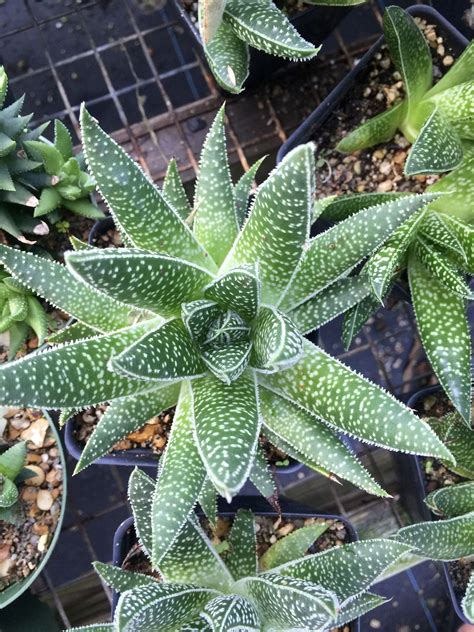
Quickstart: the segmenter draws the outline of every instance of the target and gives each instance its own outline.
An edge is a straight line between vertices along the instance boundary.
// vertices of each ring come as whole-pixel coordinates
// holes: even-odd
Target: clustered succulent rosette
[[[66,254],[67,267],[6,247],[0,247],[0,262],[20,281],[79,321],[61,335],[67,343],[0,368],[0,393],[4,403],[63,409],[63,419],[84,407],[109,402],[109,408],[89,440],[78,465],[78,471],[108,451],[119,440],[165,409],[177,406],[170,435],[160,466],[153,502],[153,562],[158,566],[198,500],[206,510],[214,505],[216,491],[230,501],[249,478],[266,498],[273,498],[276,490],[258,439],[262,434],[283,451],[327,476],[344,478],[371,493],[386,495],[339,437],[340,431],[382,447],[452,460],[451,454],[428,426],[398,401],[302,337],[349,307],[334,298],[342,278],[402,223],[433,199],[433,195],[411,196],[362,211],[313,240],[309,238],[311,219],[315,219],[314,148],[310,143],[294,150],[259,188],[248,213],[248,199],[258,162],[234,187],[231,180],[225,144],[224,111],[220,110],[203,146],[193,212],[187,202],[175,163],[171,164],[162,193],[83,108],[81,115],[83,142],[88,165],[122,235],[126,247],[115,249],[88,248]],[[357,289],[350,299],[354,305],[359,295]]]
[[[471,337],[466,305],[474,297],[467,281],[474,273],[474,148],[472,143],[467,145],[464,160],[460,166],[426,189],[439,194],[438,198],[412,215],[381,245],[368,260],[358,275],[349,278],[340,288],[339,300],[352,300],[355,288],[362,288],[359,302],[346,311],[343,328],[343,338],[346,349],[350,347],[351,341],[369,317],[378,310],[392,290],[394,284],[404,274],[408,275],[409,288],[421,340],[429,360],[441,384],[469,427],[471,422]],[[383,194],[362,194],[328,198],[320,203],[326,218],[335,221],[347,218],[358,208],[367,208],[368,212],[383,200],[403,199],[406,194],[400,193]]]
[[[222,87],[233,93],[239,93],[249,73],[249,46],[262,50],[272,55],[294,60],[310,59],[316,55],[320,48],[302,38],[282,11],[276,7],[272,0],[199,0],[198,6],[199,20],[199,29],[206,57],[215,78]],[[308,4],[314,5],[349,6],[360,4],[366,0],[307,0]]]
[[[242,630],[259,632],[309,630],[321,632],[341,626],[387,601],[384,597],[369,592],[372,585],[380,576],[410,550],[410,546],[390,539],[376,539],[352,543],[317,553],[304,556],[307,550],[326,528],[326,524],[317,524],[301,528],[278,541],[258,560],[255,533],[254,516],[250,511],[240,510],[236,515],[228,540],[229,548],[221,558],[206,536],[194,514],[188,517],[179,536],[156,570],[161,579],[96,562],[94,567],[104,581],[121,594],[112,623],[74,628],[83,632],[144,632],[152,630],[163,632],[219,631]],[[129,493],[135,520],[135,528],[143,552],[152,559],[153,533],[151,522],[154,481],[136,469],[130,478]]]
[[[474,140],[474,42],[470,43],[449,71],[434,85],[431,53],[428,43],[412,17],[400,7],[390,6],[384,13],[384,33],[391,57],[404,82],[405,98],[390,109],[367,121],[350,133],[339,142],[338,149],[344,152],[351,152],[389,141],[399,129],[412,145],[405,166],[405,175],[442,173],[457,167],[462,162],[464,142]]]

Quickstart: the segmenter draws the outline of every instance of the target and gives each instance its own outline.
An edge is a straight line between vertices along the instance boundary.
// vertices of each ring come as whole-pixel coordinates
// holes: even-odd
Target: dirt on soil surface
[[[428,493],[440,488],[453,485],[458,483],[465,482],[467,479],[451,471],[440,462],[435,459],[421,456],[420,460],[422,465],[426,488]],[[443,391],[440,391],[429,395],[421,402],[416,411],[423,417],[434,417],[439,418],[448,413],[453,412],[454,408],[446,395]],[[474,561],[463,559],[447,563],[448,569],[453,585],[454,589],[459,601],[463,598],[471,573],[474,572]]]
[[[388,49],[385,45],[376,55],[374,59],[362,73],[338,108],[333,111],[313,140],[316,142],[318,158],[317,184],[318,196],[322,197],[337,194],[345,193],[409,191],[416,193],[423,192],[427,186],[437,180],[439,176],[421,176],[408,177],[404,176],[403,169],[410,145],[399,132],[390,142],[350,154],[342,154],[335,149],[338,142],[351,131],[370,118],[396,105],[404,96],[404,89],[400,74],[396,71],[388,53]],[[424,20],[416,19],[428,40],[432,54],[435,82],[449,70],[455,60],[448,45],[438,33],[435,26],[427,24]]]
[[[57,526],[61,511],[63,487],[63,465],[55,439],[48,422],[39,410],[10,408],[4,410],[0,416],[0,449],[5,449],[20,441],[27,441],[27,452],[26,467],[32,471],[32,476],[19,484],[20,497],[14,509],[15,515],[15,524],[0,520],[0,590],[25,578],[36,569],[47,551]]]
[[[321,518],[291,518],[284,516],[263,516],[255,515],[255,521],[257,548],[257,557],[259,558],[276,542],[287,535],[303,527],[319,523],[328,523],[329,527],[315,542],[308,550],[307,555],[346,544],[351,541],[351,536],[343,522],[336,520],[325,520]],[[217,551],[225,558],[227,543],[233,521],[230,517],[219,517],[214,530],[206,518],[200,518],[201,524]],[[151,569],[151,565],[137,543],[132,548],[122,564],[124,570],[143,573],[155,577],[159,582],[159,575]],[[348,624],[331,632],[349,632],[350,628]]]

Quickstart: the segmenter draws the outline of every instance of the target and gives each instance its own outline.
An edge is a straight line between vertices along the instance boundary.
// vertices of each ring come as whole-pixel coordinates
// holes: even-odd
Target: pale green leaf
[[[48,336],[47,339],[48,344],[59,344],[67,342],[74,342],[95,336],[97,335],[97,331],[79,322],[73,322],[72,324],[63,328]]]
[[[116,591],[120,593],[147,585],[156,584],[157,580],[151,576],[136,572],[126,571],[118,567],[100,562],[93,562],[94,569],[105,582]]]
[[[259,306],[261,289],[258,277],[258,268],[257,264],[244,264],[225,273],[210,284],[204,289],[204,296],[209,299],[215,302],[224,309],[232,310],[240,315],[247,321],[253,320],[257,314]]]
[[[460,241],[450,226],[445,220],[445,216],[441,213],[432,210],[437,207],[438,201],[435,201],[424,218],[421,227],[421,235],[457,261],[460,261],[462,266],[465,267],[467,263],[466,255]],[[448,196],[443,196],[443,200],[446,204]],[[447,175],[448,177],[458,171],[456,170]],[[437,182],[444,182],[442,179]],[[450,202],[452,196],[449,195]]]
[[[252,337],[253,347],[250,362],[253,367],[265,373],[273,373],[292,365],[298,360],[302,352],[302,337],[292,320],[274,307],[262,307],[252,326]]]
[[[438,489],[432,492],[425,498],[425,502],[431,511],[439,515],[447,517],[453,517],[462,515],[470,512],[474,512],[474,481],[470,481],[462,483]]]
[[[73,156],[73,148],[72,139],[70,134],[66,126],[59,119],[55,119],[54,124],[54,143],[55,147],[61,154],[64,160],[67,160]]]
[[[233,248],[224,262],[222,269],[226,271],[240,265],[255,261],[259,261],[259,277],[262,283],[262,301],[277,304],[291,280],[300,260],[309,235],[310,221],[313,202],[315,165],[314,160],[314,148],[311,143],[299,147],[290,152],[259,188],[248,219]]]
[[[260,443],[258,444],[254,463],[251,471],[249,477],[251,481],[257,489],[270,503],[274,504],[277,497],[277,490],[275,480],[266,458],[265,452]]]
[[[446,225],[446,217],[453,218],[454,221],[461,220],[467,223],[471,223],[473,218],[472,211],[474,204],[474,191],[472,175],[474,172],[474,143],[468,144],[464,143],[464,154],[462,162],[457,168],[444,176],[429,187],[429,191],[447,194],[441,196],[430,205],[430,209],[436,210],[443,214],[441,218]],[[470,267],[474,272],[474,265]]]
[[[333,623],[334,628],[341,628],[350,622],[362,616],[368,612],[388,602],[388,598],[374,594],[368,593],[361,593],[363,594],[356,595],[343,605]]]
[[[254,576],[257,572],[257,549],[254,517],[252,512],[248,510],[239,509],[234,519],[230,534],[228,540],[230,547],[225,559],[226,565],[235,580],[248,576]]]
[[[349,194],[329,196],[320,200],[315,202],[315,214],[317,217],[321,216],[328,221],[333,222],[339,222],[364,209],[397,199],[411,194],[404,192],[398,192],[376,193],[349,193]]]
[[[470,226],[466,223],[448,215],[443,215],[443,218],[458,238],[463,248],[466,258],[467,263],[462,261],[462,259],[458,261],[459,265],[464,266],[470,274],[474,274],[474,226]]]
[[[378,311],[381,306],[379,300],[372,295],[370,295],[363,299],[356,305],[347,311],[344,317],[342,329],[342,339],[346,352],[350,347],[353,339],[360,331],[362,327],[371,315]]]
[[[173,157],[169,162],[165,178],[163,184],[163,194],[165,198],[178,214],[183,221],[187,220],[192,211],[180,176],[176,161]]]
[[[441,384],[451,400],[466,421],[469,422],[471,415],[471,343],[466,314],[465,300],[448,291],[426,269],[413,255],[409,261],[408,271],[411,295],[419,332],[424,349],[433,368]]]
[[[460,84],[474,79],[474,43],[472,40],[464,50],[462,54],[458,57],[454,65],[449,70],[428,92],[425,96],[425,98],[430,98],[443,91]]]
[[[304,341],[304,356],[296,365],[280,373],[262,377],[262,382],[276,392],[294,401],[311,413],[337,429],[368,442],[390,449],[451,459],[450,453],[425,422],[419,419],[406,407],[389,394],[351,370],[308,341]]]
[[[265,156],[258,160],[244,173],[236,184],[234,190],[236,209],[237,218],[240,226],[242,226],[249,210],[249,200],[254,182],[257,172],[266,157]]]
[[[267,53],[291,59],[310,59],[318,53],[320,47],[316,47],[311,43],[303,39],[285,15],[269,0],[228,0],[224,16],[238,37],[252,46]]]
[[[135,467],[129,478],[128,485],[128,496],[134,520],[134,529],[142,550],[149,559],[151,557],[153,543],[152,534],[152,508],[153,498],[156,482],[143,471]]]
[[[474,80],[470,80],[443,91],[430,99],[430,101],[435,103],[449,123],[459,135],[461,138],[474,140]]]
[[[259,561],[260,570],[264,572],[291,561],[301,558],[316,541],[328,528],[330,524],[323,522],[302,527],[278,540],[266,551]]]
[[[82,323],[97,330],[105,332],[116,330],[129,324],[130,309],[110,298],[103,295],[84,283],[76,279],[66,267],[49,259],[0,245],[0,262],[14,277],[51,304],[72,316]]]
[[[27,451],[25,441],[21,441],[10,447],[4,452],[0,454],[0,474],[12,481],[20,474],[25,465]]]
[[[76,466],[74,473],[78,473],[90,465],[97,459],[111,451],[115,443],[125,438],[131,433],[137,430],[153,417],[176,404],[179,396],[179,384],[173,384],[156,390],[151,390],[127,397],[119,398],[113,401],[99,421],[84,447],[79,461]]]
[[[211,269],[213,265],[211,259],[197,241],[188,227],[164,198],[159,190],[144,173],[136,162],[109,136],[101,129],[93,117],[82,106],[81,113],[81,126],[84,152],[91,173],[97,182],[98,187],[126,241],[131,242],[134,247],[161,253],[169,254]]]
[[[213,632],[228,632],[232,631],[259,632],[261,628],[258,612],[250,602],[237,595],[228,595],[217,597],[208,602],[200,615],[209,623]]]
[[[461,603],[462,609],[466,617],[471,623],[474,622],[474,573],[471,573],[471,575],[466,591],[465,595]]]
[[[225,128],[224,122],[225,114],[223,106],[216,117],[205,140],[201,153],[198,179],[196,184],[194,206],[196,213],[194,220],[194,233],[196,237],[203,245],[216,263],[220,265],[231,248],[237,235],[239,227],[236,214],[235,200],[226,147]]]
[[[229,500],[239,491],[246,481],[253,465],[260,428],[257,389],[254,376],[250,374],[244,374],[236,381],[228,385],[213,377],[197,379],[191,383],[194,406],[194,433],[198,451],[206,468],[208,476],[219,492]]]
[[[199,297],[200,290],[213,278],[206,270],[193,264],[169,256],[122,248],[66,252],[66,265],[77,277],[115,299],[140,309],[149,309],[165,316],[180,315],[181,304]]]
[[[342,152],[349,153],[360,150],[379,144],[385,143],[392,139],[403,120],[406,114],[407,108],[407,102],[403,101],[390,109],[377,115],[350,132],[340,140],[336,147],[336,149]]]
[[[414,252],[420,261],[437,281],[449,291],[465,299],[473,298],[473,295],[467,283],[463,277],[458,271],[455,265],[448,260],[445,255],[441,252],[427,240],[425,240],[422,236],[418,236],[414,243]]]
[[[206,57],[214,77],[220,86],[229,92],[237,94],[241,92],[243,84],[248,76],[249,72],[249,62],[250,60],[248,44],[240,39],[234,32],[230,25],[225,22],[222,22],[218,31],[210,43],[204,47]]]

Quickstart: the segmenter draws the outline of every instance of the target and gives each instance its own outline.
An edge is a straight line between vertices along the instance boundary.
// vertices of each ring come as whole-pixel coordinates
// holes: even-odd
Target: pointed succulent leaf
[[[56,149],[60,152],[64,160],[67,160],[73,156],[73,148],[72,139],[70,134],[66,126],[58,118],[54,122],[54,145]]]
[[[206,287],[204,291],[204,296],[208,299],[213,301],[219,305],[224,309],[232,310],[240,315],[247,321],[253,320],[257,314],[259,306],[261,290],[258,275],[258,268],[256,264],[244,264],[225,273],[219,277]]]
[[[121,597],[117,605],[114,621],[116,628],[122,632],[137,632],[141,630],[160,630],[160,632],[173,632],[182,625],[197,615],[205,604],[214,597],[220,594],[214,590],[202,589],[191,584],[171,583],[162,582],[125,592]]]
[[[48,187],[43,189],[40,196],[38,205],[36,207],[34,213],[34,217],[39,217],[47,214],[51,212],[57,208],[61,205],[61,197],[59,193],[52,187]]]
[[[0,474],[12,481],[18,476],[25,466],[26,456],[26,441],[21,441],[13,445],[0,455]]]
[[[344,220],[362,210],[383,203],[398,199],[409,194],[405,192],[390,192],[386,193],[354,193],[327,197],[315,202],[315,213],[317,217],[321,216],[328,221],[333,222],[338,222]]]
[[[166,175],[163,184],[163,194],[165,198],[178,214],[180,218],[184,221],[188,219],[192,211],[180,176],[176,160],[173,157],[168,164]]]
[[[353,307],[347,311],[344,317],[342,328],[342,339],[346,352],[350,347],[353,339],[360,331],[362,327],[371,315],[378,311],[380,307],[380,301],[372,295],[365,298]]]
[[[402,76],[405,91],[408,101],[408,116],[420,101],[431,86],[433,75],[431,53],[427,42],[422,32],[411,15],[397,6],[390,6],[385,10],[383,21],[384,33],[391,57],[398,71]]]
[[[466,617],[471,623],[474,622],[474,573],[471,573],[470,579],[463,599],[461,603],[462,609]]]
[[[453,517],[462,515],[470,512],[474,512],[474,481],[469,481],[447,487],[438,489],[432,492],[425,498],[425,502],[432,512],[447,517]]]
[[[201,299],[190,303],[186,303],[182,305],[182,319],[189,333],[195,342],[200,343],[204,342],[207,336],[209,327],[221,314],[221,310],[215,302]]]
[[[452,460],[451,454],[425,422],[419,419],[406,407],[389,394],[351,370],[316,346],[305,340],[304,345],[304,355],[297,365],[277,374],[265,376],[262,382],[276,392],[294,401],[311,413],[337,429],[368,442],[390,449],[425,455],[431,455]]]
[[[236,184],[234,190],[237,218],[240,227],[242,226],[249,210],[249,201],[253,185],[257,172],[266,157],[265,156],[258,160],[244,173]]]
[[[83,626],[78,627],[70,628],[70,632],[115,632],[116,629],[113,623],[106,623],[102,624],[94,624]]]
[[[65,161],[60,151],[50,144],[42,141],[28,140],[23,143],[24,146],[32,156],[35,159],[41,160],[44,164],[45,171],[50,175],[57,175],[60,171]]]
[[[259,277],[262,283],[262,301],[277,304],[292,278],[301,258],[309,233],[313,201],[315,164],[314,163],[314,148],[311,143],[299,147],[290,152],[259,188],[247,222],[223,265],[225,271],[242,264],[255,261],[259,261]]]
[[[26,322],[11,322],[9,329],[9,346],[8,361],[13,360],[20,349],[27,339],[29,334],[29,328]]]
[[[317,329],[346,311],[366,298],[371,293],[371,287],[367,276],[362,275],[352,276],[338,280],[315,296],[291,311],[289,315],[301,333],[306,334]]]
[[[104,212],[94,204],[87,199],[82,199],[72,200],[62,199],[61,206],[65,208],[78,215],[91,219],[96,219],[94,220],[102,219],[106,217]]]
[[[92,328],[103,332],[116,330],[129,324],[130,309],[124,305],[98,292],[84,283],[76,279],[65,266],[48,259],[0,245],[0,262],[12,275],[16,279],[54,306],[69,314],[82,323]]]
[[[41,408],[79,408],[106,402],[116,398],[130,395],[144,389],[144,382],[117,375],[108,369],[109,359],[152,328],[157,326],[155,321],[150,321],[122,330],[114,334],[98,336],[87,340],[64,345],[42,352],[36,352],[14,362],[0,367],[0,390],[4,404],[9,405],[31,406]]]
[[[315,542],[328,528],[330,523],[323,522],[302,527],[287,535],[270,546],[270,547],[259,560],[260,570],[264,572],[286,563],[303,557],[306,552]]]
[[[453,231],[461,244],[466,257],[466,261],[458,261],[459,265],[465,267],[470,274],[474,274],[474,228],[466,223],[448,215],[444,215],[443,219]]]
[[[198,4],[199,18],[199,31],[204,44],[207,45],[213,38],[217,32],[222,21],[227,0],[200,0]]]
[[[93,117],[82,106],[81,113],[81,126],[84,151],[90,171],[120,230],[134,247],[175,256],[205,267],[213,267],[210,258],[193,236],[192,232],[136,163],[118,144],[101,129]]]
[[[181,319],[176,319],[166,322],[161,326],[141,338],[112,358],[111,365],[116,372],[134,378],[149,380],[177,380],[204,374],[206,371],[198,349],[185,328]]]
[[[74,342],[95,336],[97,335],[97,331],[79,322],[75,322],[70,325],[63,328],[48,336],[47,339],[48,344],[59,344],[67,342]]]
[[[9,508],[13,506],[17,501],[19,496],[18,488],[13,481],[7,478],[3,478],[0,482],[0,510],[5,508]],[[0,514],[2,517],[3,522],[3,514]]]
[[[464,515],[448,519],[414,524],[400,529],[394,537],[399,541],[408,545],[421,555],[430,559],[444,561],[456,560],[462,557],[474,555],[474,511]]]
[[[454,65],[449,70],[428,92],[425,96],[425,98],[430,98],[452,87],[474,79],[474,43],[472,40],[464,50],[462,54],[458,57]]]
[[[151,576],[136,572],[126,571],[110,564],[106,564],[99,562],[93,562],[94,569],[105,582],[108,585],[116,591],[120,593],[147,585],[156,584],[157,580]]]
[[[229,595],[217,597],[208,602],[202,611],[201,615],[209,624],[213,632],[227,632],[233,630],[239,630],[247,632],[259,632],[261,628],[258,612],[250,602],[237,595]]]
[[[252,328],[252,335],[253,347],[250,362],[252,366],[266,373],[274,372],[292,365],[300,358],[302,350],[302,338],[297,328],[290,318],[273,307],[261,307]]]
[[[212,628],[208,625],[209,624],[200,617],[192,620],[185,624],[179,628],[178,632],[213,632]]]
[[[165,555],[175,541],[196,503],[205,479],[205,470],[195,444],[193,433],[193,396],[189,382],[183,381],[180,396],[167,446],[162,459],[161,472],[158,479],[153,499],[152,512],[152,559],[153,567],[158,568]]]
[[[101,418],[85,446],[75,470],[76,474],[86,468],[96,460],[111,451],[115,444],[143,426],[148,420],[177,404],[179,393],[179,384],[172,384],[162,388],[114,400]]]
[[[419,332],[424,349],[433,368],[441,384],[451,400],[466,421],[470,424],[471,410],[471,345],[466,313],[465,300],[448,291],[438,280],[429,273],[420,261],[413,256],[409,260],[408,270],[411,295]]]
[[[121,248],[119,249],[97,249],[66,253],[66,262],[68,267],[78,278],[95,287],[107,295],[127,304],[143,309],[150,309],[164,316],[179,315],[182,303],[198,298],[200,291],[212,278],[206,270],[193,264],[169,256]]]
[[[370,593],[363,593],[355,596],[343,604],[335,619],[332,624],[334,628],[340,628],[352,621],[372,610],[388,602],[390,600],[385,597]]]
[[[292,577],[285,577],[270,573],[265,573],[255,577],[247,577],[239,581],[236,586],[253,602],[268,624],[286,629],[302,629],[308,628],[314,630],[323,629],[336,616],[338,601],[334,592],[306,580]]]
[[[426,208],[415,213],[405,222],[400,226],[381,248],[369,260],[364,269],[368,274],[373,291],[376,297],[382,302],[393,280],[401,271],[402,263],[405,258],[407,249],[410,244],[415,238],[417,233],[426,214]]]
[[[217,493],[212,482],[208,479],[206,479],[198,499],[198,501],[206,517],[214,529],[217,522]]]
[[[293,446],[311,462],[371,493],[382,496],[387,496],[384,491],[372,478],[359,461],[331,429],[304,410],[287,400],[261,387],[260,396],[261,412],[265,429],[269,429],[285,442]],[[288,424],[289,419],[293,420]]]
[[[236,213],[235,200],[226,147],[225,128],[225,112],[222,106],[209,131],[201,152],[199,174],[195,191],[194,207],[196,211],[194,222],[194,233],[196,237],[203,245],[217,264],[221,264],[233,244],[239,229]]]
[[[450,262],[438,249],[420,235],[416,239],[414,243],[414,251],[417,257],[426,268],[448,291],[467,299],[474,297],[467,283],[463,277],[458,271],[455,265]]]
[[[282,303],[282,308],[287,311],[294,308],[349,272],[364,258],[369,255],[376,249],[405,221],[415,212],[422,208],[433,200],[432,193],[401,198],[363,210],[312,239],[293,280],[290,288]]]
[[[435,103],[449,123],[459,135],[462,138],[474,140],[474,79],[460,84],[444,91],[431,98],[430,101]]]
[[[448,446],[456,461],[456,465],[449,464],[449,469],[457,473],[462,477],[474,479],[474,432],[458,412],[446,415],[441,419],[435,418],[431,418],[427,420],[430,425],[444,443]]]
[[[128,496],[134,520],[134,529],[142,550],[148,558],[151,558],[151,554],[153,542],[152,537],[152,525],[151,514],[153,498],[156,482],[143,471],[135,467],[129,478],[128,485]]]
[[[260,444],[258,444],[255,460],[251,471],[249,477],[251,481],[258,490],[270,503],[274,503],[277,496],[277,489],[274,477],[268,464],[264,450]]]
[[[450,226],[445,220],[443,215],[433,210],[437,205],[438,200],[430,207],[430,211],[425,216],[421,228],[421,235],[431,243],[435,245],[440,249],[455,258],[456,261],[461,261],[465,268],[467,260],[464,250],[460,241]],[[446,195],[443,200],[446,202]]]
[[[462,144],[458,132],[448,122],[445,116],[438,107],[433,109],[423,126],[410,150],[404,169],[405,175],[410,176],[425,174],[442,173],[455,168],[461,163],[463,156]]]
[[[257,549],[254,517],[252,512],[247,510],[239,509],[235,517],[228,540],[230,547],[225,559],[227,567],[235,580],[239,580],[243,577],[256,575],[257,571]]]
[[[218,84],[226,90],[232,93],[237,94],[242,91],[243,84],[248,76],[250,57],[248,44],[240,39],[234,32],[230,25],[225,22],[222,22],[216,34],[208,45],[204,47],[206,58],[213,74]]]
[[[285,15],[269,0],[228,0],[225,13],[225,18],[240,39],[247,42],[252,46],[267,53],[291,59],[310,59],[318,53],[320,47],[316,47],[311,43],[303,39]]]
[[[340,152],[349,153],[367,148],[379,144],[387,142],[393,137],[400,126],[406,114],[408,104],[407,101],[403,101],[388,110],[377,115],[350,132],[340,140],[336,147]]]
[[[324,585],[326,589],[333,591],[342,603],[351,597],[369,589],[381,574],[409,550],[411,546],[399,542],[386,539],[374,539],[361,541],[330,549],[287,563],[276,568],[271,571],[282,575],[303,579],[314,584]]]
[[[205,466],[209,477],[221,495],[230,500],[241,488],[249,476],[254,460],[260,427],[257,387],[253,375],[245,374],[228,386],[213,376],[194,380],[191,385],[194,405],[194,433],[198,451]]]
[[[220,380],[226,384],[233,382],[239,378],[248,366],[252,346],[249,341],[237,341],[221,346],[209,345],[201,350],[202,355],[202,359],[209,370]]]

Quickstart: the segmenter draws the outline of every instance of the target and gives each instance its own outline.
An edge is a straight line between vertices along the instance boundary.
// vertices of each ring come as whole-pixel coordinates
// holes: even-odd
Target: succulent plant
[[[25,466],[26,458],[26,442],[19,442],[0,453],[0,520],[10,521],[12,513],[12,507],[17,503],[19,495],[17,485],[22,479],[28,475],[28,471]]]
[[[0,333],[8,332],[10,337],[8,359],[12,360],[32,329],[38,340],[38,346],[42,345],[47,334],[47,317],[44,309],[33,293],[3,270],[0,270]]]
[[[175,167],[171,166],[162,193],[83,108],[81,115],[83,144],[88,165],[127,245],[117,249],[90,248],[66,253],[67,267],[0,245],[0,262],[23,284],[80,321],[61,335],[65,344],[0,368],[0,392],[5,403],[63,409],[63,419],[86,407],[109,401],[110,405],[87,444],[76,470],[82,469],[109,450],[118,441],[165,409],[177,406],[154,497],[154,560],[157,565],[172,543],[198,500],[204,507],[214,504],[216,491],[230,500],[250,478],[265,497],[272,498],[276,491],[258,438],[263,434],[280,449],[327,476],[344,478],[373,494],[385,494],[337,435],[340,431],[386,448],[451,459],[449,451],[426,424],[399,402],[302,337],[357,302],[363,287],[347,302],[334,301],[334,290],[347,280],[342,278],[402,223],[433,199],[433,195],[412,196],[363,211],[314,239],[309,239],[314,197],[314,147],[310,144],[294,149],[259,188],[247,214],[251,180],[246,176],[233,187],[225,147],[224,111],[220,110],[203,146],[193,212],[188,205]]]
[[[456,463],[443,462],[446,468],[462,477],[474,480],[474,431],[471,427],[466,425],[465,421],[459,413],[457,411],[447,414],[441,418],[427,418],[426,421],[435,432],[440,439],[449,449],[455,459]]]
[[[230,92],[239,93],[248,75],[249,69],[249,45],[270,54],[294,60],[312,59],[320,49],[302,38],[285,15],[275,5],[272,0],[199,0],[198,8],[199,16],[199,28],[206,57],[215,78],[220,85]],[[308,0],[308,4],[318,4],[348,6],[362,3],[365,0]]]
[[[251,511],[238,510],[228,540],[229,548],[221,557],[213,547],[194,514],[188,517],[178,538],[159,566],[152,567],[159,573],[160,581],[151,576],[129,571],[101,563],[95,563],[95,568],[104,581],[121,593],[112,623],[98,629],[114,632],[159,630],[163,631],[210,630],[279,630],[283,631],[306,630],[329,630],[342,625],[386,602],[386,598],[369,592],[371,586],[384,571],[400,559],[411,547],[384,538],[357,542],[302,557],[326,527],[319,524],[304,527],[277,541],[258,561],[254,517]],[[150,559],[153,542],[151,519],[154,481],[136,469],[130,478],[129,493],[135,520],[135,528],[143,551]],[[89,631],[98,630],[91,625],[76,630]]]
[[[425,501],[430,510],[442,519],[410,525],[399,530],[395,537],[399,541],[411,546],[417,554],[429,559],[447,562],[469,557],[474,555],[474,479],[455,485],[438,489],[432,492],[426,497]],[[474,623],[474,573],[471,574],[461,606],[467,619]]]
[[[449,71],[433,86],[432,59],[427,41],[410,14],[396,6],[390,6],[384,12],[384,33],[391,57],[404,82],[405,98],[390,109],[362,124],[339,142],[338,149],[344,152],[351,152],[389,141],[399,129],[412,145],[405,166],[405,175],[440,173],[453,169],[461,163],[463,156],[463,140],[474,140],[474,42],[471,42]]]
[[[395,281],[407,273],[412,302],[422,343],[429,360],[442,386],[469,426],[471,417],[471,338],[467,314],[467,302],[473,296],[465,277],[474,275],[474,189],[472,176],[474,165],[474,145],[466,144],[466,155],[461,165],[426,190],[440,194],[440,197],[413,215],[397,229],[369,259],[358,276],[348,278],[346,287],[341,284],[341,297],[346,292],[353,296],[353,288],[367,282],[359,302],[348,310],[345,316],[343,331],[344,345],[348,349],[354,336],[370,316],[377,311],[391,291]],[[349,216],[356,208],[367,208],[367,213],[384,199],[403,199],[406,194],[358,194],[337,198],[329,198],[321,203],[325,217],[336,221]]]

